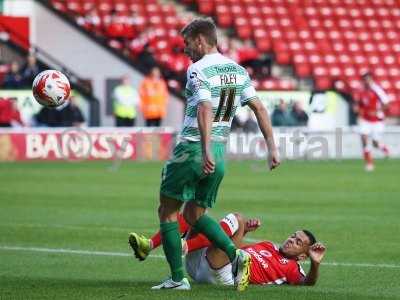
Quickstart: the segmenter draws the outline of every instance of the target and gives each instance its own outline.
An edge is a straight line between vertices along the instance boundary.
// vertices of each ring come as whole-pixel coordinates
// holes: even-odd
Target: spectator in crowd
[[[125,37],[125,30],[124,26],[126,17],[123,15],[114,10],[112,10],[110,14],[110,15],[104,17],[104,18],[105,33],[107,37],[115,39],[121,42],[123,42],[123,38]]]
[[[77,106],[75,97],[71,96],[69,100],[64,104],[58,107],[54,108],[43,107],[40,112],[36,116],[36,120],[39,124],[39,125],[51,127],[81,127],[85,121],[82,113],[79,107]]]
[[[259,132],[259,129],[254,115],[249,109],[245,108],[241,108],[236,114],[232,122],[232,126],[231,127],[232,131],[250,133],[255,133]]]
[[[295,101],[292,108],[291,113],[291,115],[294,121],[294,125],[297,126],[307,126],[308,120],[308,116],[304,110],[303,110],[301,102],[297,101]]]
[[[166,116],[168,97],[169,97],[166,83],[162,77],[160,69],[157,67],[153,67],[149,73],[144,79],[141,83],[139,90],[141,101],[141,109],[147,126],[160,126],[162,119]]]
[[[243,131],[247,133],[255,133],[259,132],[259,128],[253,112],[252,111],[248,111],[248,116],[246,120],[243,125]]]
[[[125,35],[126,39],[133,39],[137,38],[140,32],[143,31],[146,26],[146,20],[142,15],[135,11],[134,12],[133,10],[131,15],[126,17],[124,25]]]
[[[220,43],[221,51],[230,58],[237,62],[239,61],[238,52],[238,50],[240,46],[239,40],[232,38],[229,39],[223,39]]]
[[[245,67],[250,67],[254,70],[257,69],[260,64],[260,57],[261,55],[257,48],[255,48],[249,40],[246,40],[242,46],[237,49],[238,61],[238,63]]]
[[[89,13],[84,16],[77,16],[76,21],[78,25],[82,26],[87,30],[91,31],[97,35],[100,35],[102,32],[102,25],[100,17],[95,8],[92,8]]]
[[[232,132],[243,132],[243,126],[246,121],[247,116],[247,112],[245,107],[241,107],[236,110],[234,117],[232,121],[231,128]]]
[[[250,40],[246,40],[242,46],[237,41],[233,41],[229,43],[232,45],[232,49],[230,49],[230,54],[231,58],[235,60],[244,67],[252,74],[254,78],[263,79],[271,76],[271,61],[270,57],[264,55],[254,46]]]
[[[349,115],[349,125],[356,125],[357,123],[357,113],[353,104],[355,99],[354,98],[352,93],[352,89],[349,84],[349,82],[338,78],[333,79],[333,90],[339,94],[350,104]]]
[[[35,77],[41,72],[41,70],[37,62],[35,55],[31,54],[27,57],[27,62],[23,69],[22,73],[23,75],[24,81],[24,85],[27,86],[31,86],[33,82]]]
[[[287,108],[287,106],[286,102],[282,99],[281,99],[278,106],[275,108],[272,114],[271,120],[273,126],[292,126],[294,125],[294,121],[292,117]]]
[[[24,79],[22,74],[20,70],[20,65],[17,61],[13,61],[11,64],[11,68],[9,72],[6,74],[3,82],[3,86],[4,88],[15,89],[22,88],[24,84]]]
[[[7,98],[0,98],[0,127],[8,127],[19,126],[24,125],[17,107],[17,104],[15,100]]]
[[[143,48],[137,57],[137,61],[141,66],[143,71],[144,70],[148,70],[152,68],[157,65],[157,63],[154,57],[152,49],[150,48],[148,43],[147,43],[143,45]]]
[[[116,124],[117,127],[130,127],[135,125],[135,121],[137,114],[137,107],[139,103],[139,95],[136,89],[130,84],[130,76],[126,75],[121,78],[121,83],[114,88],[112,96],[113,98],[113,107]]]

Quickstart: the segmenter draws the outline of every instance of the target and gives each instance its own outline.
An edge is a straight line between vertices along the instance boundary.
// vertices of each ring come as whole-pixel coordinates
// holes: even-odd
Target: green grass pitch
[[[111,162],[52,163],[48,162],[18,163],[0,163],[0,299],[190,299],[288,299],[400,299],[400,160],[377,161],[376,172],[364,173],[362,161],[300,162],[285,162],[274,172],[263,171],[263,162],[229,162],[216,206],[211,213],[217,219],[229,212],[237,211],[249,216],[262,218],[263,226],[248,238],[282,241],[295,229],[310,228],[328,247],[318,284],[314,287],[272,287],[250,286],[245,293],[239,294],[230,288],[193,284],[191,291],[149,291],[151,286],[158,283],[168,275],[167,265],[160,250],[144,262],[139,263],[130,256],[127,240],[128,233],[133,230],[149,235],[158,227],[156,212],[162,163],[123,163],[119,170],[110,171]]]

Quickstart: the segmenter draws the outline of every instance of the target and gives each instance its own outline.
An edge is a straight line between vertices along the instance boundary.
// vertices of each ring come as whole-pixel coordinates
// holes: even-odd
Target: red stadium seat
[[[316,80],[315,85],[317,89],[321,90],[325,90],[331,88],[332,84],[331,79],[327,77],[317,77]]]
[[[105,15],[109,14],[114,7],[112,1],[110,0],[105,0],[107,1],[102,0],[104,1],[98,3],[98,7],[97,5],[100,14]]]
[[[302,79],[311,76],[317,88],[330,88],[332,78],[341,78],[353,88],[360,84],[360,74],[366,70],[370,70],[389,88],[392,95],[400,95],[400,30],[400,8],[395,0],[316,0],[312,1],[291,0],[184,0],[180,3],[195,6],[200,13],[214,17],[221,28],[233,28],[240,40],[252,40],[259,51],[263,53],[272,52],[277,63],[285,65],[292,64],[295,74]],[[187,23],[190,17],[186,15],[177,15],[174,4],[165,4],[159,0],[49,0],[53,7],[64,13],[72,15],[88,14],[95,6],[103,21],[114,10],[128,17],[124,25],[124,38],[133,39],[129,49],[134,57],[142,51],[147,38],[142,35],[150,25],[158,33],[147,41],[156,52],[156,59],[167,68],[171,68],[175,72],[182,72],[183,58],[179,56],[169,56],[172,48],[182,49],[181,41],[176,43],[177,32]],[[260,86],[284,88],[286,83],[260,80]],[[83,27],[99,33],[101,28],[95,30],[81,22]],[[119,47],[111,35],[111,47]]]
[[[259,51],[263,52],[267,52],[271,50],[272,46],[272,45],[269,39],[265,38],[256,38],[255,42],[256,46],[257,47]]]
[[[245,26],[247,25],[243,26],[237,27],[237,33],[239,37],[243,40],[246,40],[251,38],[253,34],[253,32],[250,26]]]
[[[320,77],[327,77],[329,75],[328,68],[323,64],[313,65],[313,69],[312,71],[315,77],[319,78]]]
[[[135,13],[137,14],[144,15],[145,13],[145,5],[144,5],[137,3],[130,3],[129,5],[128,3],[129,10],[130,8],[131,13]]]
[[[92,10],[96,8],[96,0],[89,0],[87,1],[81,1],[82,9],[82,13],[83,15],[87,14]]]
[[[126,2],[118,2],[116,3],[115,4],[115,9],[116,11],[121,13],[128,14],[130,13],[130,8]]]
[[[213,13],[214,8],[213,1],[207,0],[203,1],[199,1],[198,4],[199,12],[202,14],[208,15]]]
[[[166,4],[161,6],[161,10],[164,16],[176,16],[176,11],[174,6],[169,4]]]
[[[307,63],[295,63],[295,71],[298,77],[303,78],[307,77],[311,75],[311,68],[309,64]]]
[[[276,60],[279,64],[286,65],[290,63],[291,59],[290,54],[287,52],[278,52],[276,55]]]
[[[82,5],[80,1],[78,0],[73,0],[71,1],[67,1],[66,4],[67,10],[68,10],[72,13],[76,14],[80,14],[79,15],[84,13],[84,10]]]
[[[51,5],[57,10],[58,10],[62,12],[67,12],[67,8],[65,2],[61,0],[51,0]]]

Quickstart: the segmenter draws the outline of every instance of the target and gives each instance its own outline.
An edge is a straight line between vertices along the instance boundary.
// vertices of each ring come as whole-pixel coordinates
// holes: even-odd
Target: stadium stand
[[[244,41],[251,41],[256,47],[232,47],[232,38],[222,39],[221,50],[243,64],[241,57],[269,54],[274,58],[274,63],[292,68],[294,77],[301,79],[312,79],[315,90],[325,90],[335,88],[354,96],[361,83],[360,75],[367,70],[371,71],[376,79],[388,93],[392,101],[388,115],[400,116],[400,34],[397,30],[400,26],[400,7],[395,0],[317,0],[313,1],[293,0],[187,0],[166,3],[156,0],[47,0],[50,5],[70,18],[87,31],[106,42],[108,46],[117,50],[133,61],[145,65],[145,69],[156,63],[161,66],[168,83],[169,88],[179,93],[185,81],[185,70],[191,61],[182,53],[183,43],[178,31],[187,23],[191,15],[184,12],[177,12],[176,3],[200,14],[213,17],[221,29],[234,33],[237,40]],[[297,88],[296,81],[270,76],[269,72],[259,72],[250,65],[246,67],[252,76],[256,88],[268,90],[291,90]]]
[[[361,86],[360,75],[367,70],[371,71],[376,79],[388,93],[393,101],[388,114],[400,116],[400,7],[398,1],[392,0],[317,0],[313,1],[295,0],[192,0],[183,0],[185,4],[195,8],[202,14],[213,16],[220,27],[227,28],[234,27],[237,35],[243,39],[252,39],[259,50],[264,52],[273,51],[277,64],[292,65],[296,76],[302,78],[311,77],[314,81],[314,85],[316,89],[324,90],[332,88],[336,81],[343,81],[342,87],[352,94]]]
[[[116,0],[93,0],[89,1],[77,0],[69,1],[59,0],[48,1],[54,8],[75,20],[77,24],[100,39],[105,39],[108,46],[120,51],[135,62],[139,64],[146,64],[146,70],[155,62],[162,67],[164,75],[168,80],[168,87],[177,92],[182,91],[182,86],[185,82],[185,72],[191,61],[183,53],[183,41],[178,33],[191,17],[189,12],[178,13],[174,4],[162,4],[156,0],[146,1]],[[252,66],[246,66],[251,73],[261,75],[257,77],[253,77],[256,87],[266,89],[290,90],[296,87],[294,80],[282,79],[278,77],[270,77],[270,70],[255,70]],[[259,60],[259,65],[265,65],[267,69],[269,62],[259,57],[263,54],[255,46],[249,47],[244,45],[235,47],[235,53],[231,53],[231,39],[222,39],[221,52],[228,52],[241,63],[256,52]]]
[[[10,70],[10,64],[2,62],[0,62],[0,85],[3,81],[5,76]]]
[[[181,3],[203,15],[212,16],[221,29],[234,29],[235,36],[241,40],[251,40],[259,53],[273,53],[276,64],[291,66],[297,78],[312,78],[316,90],[324,90],[340,86],[352,95],[361,85],[360,75],[367,70],[371,71],[393,100],[390,110],[391,115],[400,115],[400,34],[397,30],[400,26],[400,8],[396,0],[358,0],[318,0],[312,1],[292,0],[182,0]],[[154,57],[156,62],[161,65],[166,72],[169,87],[176,90],[180,89],[184,81],[184,72],[190,62],[182,53],[183,43],[178,33],[188,19],[177,12],[173,3],[163,4],[155,0],[48,0],[54,8],[74,18],[78,24],[95,35],[107,38],[107,42],[110,47],[120,50],[134,60],[146,61],[147,57]],[[296,88],[294,81],[267,77],[254,79],[255,86],[260,89],[290,90]],[[336,80],[345,83],[336,85]],[[229,44],[221,47],[229,49]],[[238,51],[232,55],[238,56]]]
[[[90,80],[82,78],[44,50],[29,42],[28,34],[21,34],[21,30],[15,30],[15,26],[12,26],[14,17],[0,15],[0,48],[2,55],[0,59],[0,89],[7,89],[8,87],[4,85],[4,80],[7,74],[11,71],[13,62],[19,63],[20,73],[24,80],[20,86],[13,87],[10,89],[25,89],[31,86],[33,76],[39,71],[49,69],[58,69],[67,75],[73,88],[83,96],[88,101],[90,108],[90,118],[87,123],[93,126],[99,125],[100,119],[99,104],[99,100],[94,96]],[[30,56],[34,57],[36,67],[37,67],[35,74],[29,73],[27,69]],[[10,55],[4,55],[10,51],[13,53],[13,58],[7,57]],[[46,58],[46,63],[42,58]],[[16,19],[22,19],[17,17]]]

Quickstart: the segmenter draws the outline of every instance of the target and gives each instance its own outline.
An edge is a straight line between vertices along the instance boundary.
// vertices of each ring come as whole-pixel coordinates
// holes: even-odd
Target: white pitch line
[[[123,257],[130,256],[128,253],[112,252],[95,251],[81,250],[77,250],[57,248],[49,248],[29,247],[7,246],[0,246],[0,250],[11,251],[26,251],[35,252],[56,253],[74,254],[83,255],[105,256],[121,256]]]
[[[57,229],[78,230],[84,230],[88,231],[92,230],[101,231],[110,231],[129,232],[130,228],[116,227],[98,227],[82,226],[68,225],[64,225],[52,224],[52,225],[36,223],[0,223],[1,228],[2,227],[17,227],[38,228],[46,228]],[[151,231],[149,230],[142,230],[145,231]]]
[[[129,257],[133,255],[129,253],[117,252],[94,251],[84,250],[79,250],[56,248],[49,248],[31,247],[9,246],[0,246],[0,250],[9,251],[17,251],[40,252],[47,253],[70,254],[84,255],[101,256]],[[350,267],[360,267],[379,268],[383,268],[400,269],[400,265],[392,264],[383,264],[361,263],[354,263],[326,262],[321,263],[327,266]],[[166,257],[162,255],[149,255],[150,258],[164,259]]]
[[[0,250],[11,251],[18,251],[39,252],[50,253],[73,254],[82,255],[103,256],[107,256],[128,257],[133,255],[129,253],[117,252],[94,251],[84,250],[78,250],[58,248],[48,248],[30,247],[8,246],[0,246]],[[164,256],[162,255],[151,255],[148,257],[157,258],[164,258]]]

